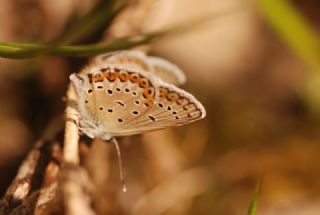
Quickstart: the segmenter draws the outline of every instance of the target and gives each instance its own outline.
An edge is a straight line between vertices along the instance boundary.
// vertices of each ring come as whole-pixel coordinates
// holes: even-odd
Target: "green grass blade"
[[[248,213],[246,214],[251,215],[256,215],[257,213],[258,202],[261,189],[261,182],[259,182],[256,187],[256,190],[252,201],[251,202],[250,206],[248,210]]]
[[[147,34],[141,35],[137,35],[123,38],[116,40],[109,44],[78,45],[68,46],[63,46],[57,47],[51,50],[47,50],[47,54],[61,56],[71,56],[78,57],[89,56],[111,51],[119,50],[124,49],[128,49],[140,45],[146,44],[160,38],[165,32],[158,31],[160,32],[155,32]],[[37,56],[40,52],[35,52],[31,54],[25,55],[21,55],[21,51],[25,50],[21,47],[28,46],[40,50],[44,50],[46,47],[42,45],[30,44],[22,44],[16,43],[12,44],[11,42],[7,43],[2,41],[0,44],[0,55],[1,57],[17,59],[22,59],[31,58]]]
[[[109,25],[110,25],[112,21],[127,4],[127,0],[109,0],[107,1],[101,1],[93,10],[83,17],[76,21],[66,28],[65,32],[63,33],[59,39],[63,44],[68,44],[80,41],[80,40],[94,34],[100,30],[107,29]]]
[[[90,56],[106,52],[127,49],[137,46],[149,43],[167,36],[172,36],[176,34],[180,34],[193,29],[200,27],[205,23],[213,19],[217,20],[217,18],[225,17],[227,15],[232,15],[236,12],[243,12],[242,8],[233,8],[232,10],[224,11],[218,14],[210,15],[191,20],[175,25],[169,27],[158,31],[137,35],[125,37],[116,40],[108,44],[98,44],[78,45],[50,47],[49,48],[44,45],[38,44],[26,43],[10,42],[0,41],[0,57],[10,58],[17,59],[23,59],[35,57],[44,54],[54,55],[61,56],[71,56],[75,57],[84,56]],[[28,52],[29,49],[40,50],[37,52],[32,53]],[[40,51],[45,50],[44,53]]]
[[[22,59],[27,58],[32,58],[44,54],[49,53],[53,50],[65,43],[70,43],[81,39],[89,35],[110,24],[114,17],[125,7],[126,1],[124,0],[113,0],[111,1],[103,1],[99,4],[90,12],[85,16],[77,21],[73,24],[63,33],[51,42],[43,45],[31,44],[26,43],[4,42],[0,42],[0,56],[8,58]]]
[[[320,41],[319,37],[312,28],[312,27],[303,17],[291,3],[287,0],[256,0],[256,4],[264,16],[266,20],[273,28],[284,41],[295,51],[297,55],[301,57],[312,70],[314,69],[319,70],[320,68]]]

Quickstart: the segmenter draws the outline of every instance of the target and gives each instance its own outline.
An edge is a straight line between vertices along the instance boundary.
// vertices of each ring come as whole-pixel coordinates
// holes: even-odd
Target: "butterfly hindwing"
[[[153,73],[159,77],[164,81],[178,86],[186,83],[186,77],[183,71],[176,65],[162,58],[148,56],[148,63],[152,64]]]

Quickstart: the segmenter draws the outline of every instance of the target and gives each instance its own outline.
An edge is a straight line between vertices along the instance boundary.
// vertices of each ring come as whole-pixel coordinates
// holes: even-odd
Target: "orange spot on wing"
[[[130,81],[134,83],[139,83],[140,81],[140,77],[136,74],[130,74],[129,77]]]
[[[144,98],[149,99],[153,99],[154,93],[154,89],[151,87],[147,87],[143,89],[145,90],[144,91],[143,94]]]
[[[124,82],[128,81],[129,77],[128,78],[128,74],[124,73],[120,73],[119,76],[120,80],[123,82]]]
[[[108,75],[106,77],[108,80],[112,82],[116,80],[117,78],[117,73],[110,71],[106,73],[108,73]]]
[[[144,79],[140,79],[139,84],[140,87],[143,88],[147,88],[149,85],[149,83],[146,79],[142,78]]]
[[[102,76],[93,76],[92,79],[93,82],[100,82],[104,80],[104,77]]]
[[[109,79],[109,74],[110,70],[106,70],[108,71],[104,72],[104,77],[107,79]]]

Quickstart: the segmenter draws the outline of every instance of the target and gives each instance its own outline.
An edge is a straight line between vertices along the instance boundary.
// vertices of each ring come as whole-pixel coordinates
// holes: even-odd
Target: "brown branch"
[[[39,149],[43,146],[43,141],[38,141],[33,149],[29,154],[20,167],[16,176],[12,183],[11,183],[4,196],[3,201],[7,203],[6,207],[1,207],[1,212],[6,212],[7,210],[8,209],[17,205],[24,200],[25,200],[30,191],[32,182],[32,179],[35,173],[37,164],[40,158],[41,153]]]
[[[55,197],[57,193],[58,184],[55,182],[50,185],[45,187],[40,190],[38,190],[33,193],[20,205],[11,212],[10,215],[31,214],[43,215],[48,214],[47,206],[52,204],[51,203],[51,202]]]
[[[86,170],[79,165],[79,132],[78,125],[79,121],[78,114],[75,107],[76,103],[76,96],[74,90],[70,86],[67,94],[68,100],[66,111],[66,116],[64,142],[64,151],[63,155],[64,159],[64,163],[62,171],[62,178],[61,182],[62,188],[63,202],[66,215],[67,214],[74,215],[72,214],[87,215],[94,215],[95,213],[90,205],[92,199],[92,195],[90,195],[90,186],[91,182],[89,178]]]
[[[58,173],[59,173],[61,157],[61,144],[58,142],[40,140],[35,145],[20,167],[16,176],[7,190],[0,204],[0,214],[31,214],[36,211],[40,211],[55,197],[57,189]]]
[[[70,86],[68,91],[67,94],[67,101],[66,116],[65,125],[64,146],[64,151],[63,155],[64,159],[65,162],[75,164],[75,165],[79,164],[79,152],[78,148],[79,136],[79,128],[78,130],[79,119],[78,114],[76,110],[76,96],[74,91],[72,87]]]
[[[62,156],[61,145],[61,141],[56,141],[57,135],[61,129],[62,121],[62,117],[54,117],[50,122],[43,135],[43,138],[36,142],[26,158],[22,163],[18,171],[16,176],[8,188],[0,203],[0,214],[23,214],[22,211],[36,211],[52,198],[54,193],[56,192],[56,186],[59,170]],[[42,191],[47,189],[51,190],[49,199],[49,192]]]
[[[91,182],[85,169],[77,165],[65,163],[62,170],[62,177],[63,201],[65,212],[65,214],[70,215],[94,215],[95,213],[89,204],[91,204],[92,196],[91,194],[92,186]]]

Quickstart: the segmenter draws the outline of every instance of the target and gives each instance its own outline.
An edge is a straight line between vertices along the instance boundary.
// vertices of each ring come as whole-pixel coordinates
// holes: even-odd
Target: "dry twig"
[[[62,170],[62,181],[61,179],[64,206],[66,214],[70,214],[89,215],[96,214],[90,206],[92,196],[89,191],[91,182],[89,178],[86,170],[79,165],[79,136],[78,123],[79,121],[78,114],[75,108],[76,102],[75,103],[76,97],[73,88],[69,86],[68,94],[67,92],[68,100],[66,111],[66,116],[64,142],[64,164]]]
[[[46,214],[42,213],[47,207],[51,201],[56,195],[57,191],[58,175],[60,167],[61,157],[61,145],[59,142],[49,141],[38,141],[32,150],[22,164],[15,178],[12,182],[2,200],[0,206],[0,214]]]

